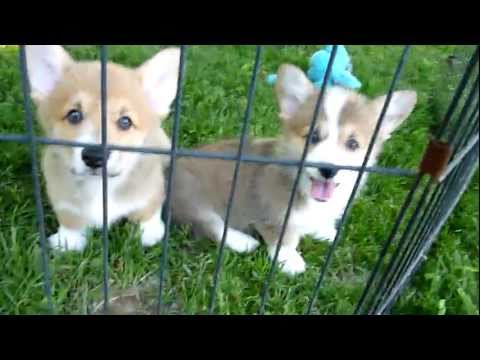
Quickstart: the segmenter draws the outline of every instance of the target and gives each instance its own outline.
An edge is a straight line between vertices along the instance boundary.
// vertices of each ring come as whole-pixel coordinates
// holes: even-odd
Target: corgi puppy
[[[150,246],[162,240],[164,232],[164,225],[161,219],[161,210],[164,199],[164,171],[168,158],[164,156],[110,150],[105,159],[101,146],[78,147],[58,146],[45,146],[42,156],[42,169],[45,177],[48,196],[59,223],[58,232],[49,237],[50,246],[62,250],[82,250],[86,244],[86,232],[87,228],[103,226],[102,167],[106,161],[108,181],[108,225],[125,217],[140,223],[142,245]],[[101,144],[101,97],[100,62],[75,62],[61,46],[53,45],[26,45],[27,66],[32,98],[36,106],[39,120],[45,133],[50,138],[97,144]],[[112,63],[107,63],[107,144],[130,146],[146,146],[169,148],[171,142],[160,126],[160,122],[168,116],[171,104],[176,96],[180,53],[178,48],[169,48],[161,51],[138,68],[132,69]]]
[[[226,246],[237,252],[253,251],[260,243],[251,235],[254,231],[260,234],[267,246],[269,257],[274,257],[291,191],[298,171],[297,167],[243,163],[240,168],[239,177],[226,238]],[[336,234],[336,221],[342,216],[359,172],[326,168],[305,167],[295,196],[292,210],[279,253],[278,261],[284,273],[293,274],[304,272],[306,265],[297,248],[302,237],[309,234],[316,239],[332,241]],[[323,104],[319,112],[306,161],[358,166],[362,164],[377,121],[387,96],[381,96],[371,100],[353,91],[333,86],[326,91]],[[195,234],[221,242],[224,226],[224,220],[235,164],[230,161],[208,159],[180,158],[177,164],[172,205],[174,220],[181,224],[191,224]],[[300,69],[292,65],[285,64],[280,67],[275,88],[284,132],[276,139],[255,139],[246,145],[244,154],[287,159],[300,159],[304,148],[319,92]],[[390,135],[411,113],[416,103],[416,93],[412,91],[397,91],[393,95],[368,164],[372,166],[375,162],[384,142]],[[226,153],[236,153],[240,141],[234,140],[203,146],[199,150]],[[365,183],[366,175],[361,183]]]

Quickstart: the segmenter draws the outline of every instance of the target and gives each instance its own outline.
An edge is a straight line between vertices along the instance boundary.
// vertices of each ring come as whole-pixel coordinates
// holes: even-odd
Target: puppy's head
[[[321,107],[315,122],[315,129],[309,147],[307,162],[319,162],[342,165],[360,166],[364,159],[370,141],[385,101],[386,96],[381,96],[371,100],[350,90],[338,87],[332,87],[327,90]],[[284,152],[299,157],[303,150],[318,98],[319,92],[300,69],[292,65],[282,65],[279,70],[275,89],[280,110],[280,117],[283,121],[284,139],[282,144]],[[384,142],[389,138],[392,133],[411,113],[416,103],[416,93],[412,91],[398,91],[393,94],[370,158],[369,166],[375,162]],[[328,168],[317,168],[307,167],[306,172],[311,182],[311,194],[317,201],[328,201],[334,198],[334,194],[343,188],[352,187],[358,173],[346,170],[335,171]]]
[[[32,45],[26,47],[27,67],[31,89],[31,96],[37,107],[40,122],[47,136],[58,139],[100,144],[101,140],[101,86],[100,73],[101,67],[99,62],[78,62],[73,60],[61,46],[53,45]],[[177,48],[164,49],[135,70],[111,63],[107,64],[107,143],[126,146],[141,146],[159,127],[159,120],[165,118],[176,95],[180,52]],[[102,163],[107,160],[107,174],[112,177],[127,173],[133,167],[139,156],[135,153],[112,151],[105,160],[100,147],[81,148],[61,147],[54,146],[55,151],[72,174],[80,176],[100,176]]]

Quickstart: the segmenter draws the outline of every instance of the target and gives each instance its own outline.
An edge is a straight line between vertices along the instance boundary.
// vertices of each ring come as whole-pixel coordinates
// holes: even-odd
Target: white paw
[[[165,227],[163,222],[159,213],[155,214],[150,220],[141,224],[141,242],[143,246],[148,247],[152,246],[162,241],[165,231]]]
[[[235,251],[241,253],[246,253],[254,251],[259,245],[258,241],[252,237],[237,230],[233,229],[228,229],[226,243],[225,241],[226,246]]]
[[[335,238],[337,233],[337,229],[336,228],[332,226],[333,227],[328,227],[315,232],[311,234],[312,236],[315,240],[325,240],[329,242],[333,242]]]
[[[50,245],[53,249],[61,251],[80,251],[84,249],[86,245],[87,239],[84,231],[72,230],[68,229],[64,227],[60,226],[57,233],[50,236],[48,239]]]
[[[282,246],[280,249],[277,260],[280,267],[281,271],[289,275],[296,275],[304,272],[306,268],[306,264],[302,257],[295,248]],[[270,247],[269,252],[270,258],[273,260],[275,253],[275,247]]]

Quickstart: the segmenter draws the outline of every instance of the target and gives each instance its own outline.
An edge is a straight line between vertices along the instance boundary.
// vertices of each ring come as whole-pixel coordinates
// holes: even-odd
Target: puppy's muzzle
[[[104,162],[108,161],[110,155],[110,151],[108,151],[105,159],[104,157],[103,148],[100,146],[90,146],[92,147],[87,147],[82,150],[82,159],[86,166],[92,169],[96,169],[103,166]]]

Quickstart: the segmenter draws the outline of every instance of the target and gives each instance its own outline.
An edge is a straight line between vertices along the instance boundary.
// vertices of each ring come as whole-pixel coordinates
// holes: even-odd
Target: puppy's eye
[[[349,138],[346,143],[346,146],[349,150],[354,151],[358,149],[359,148],[359,144],[357,140],[353,138]]]
[[[311,142],[312,144],[316,144],[320,142],[320,138],[318,129],[315,129],[311,137]],[[305,137],[308,137],[308,133],[307,136]]]
[[[70,124],[75,125],[79,124],[83,119],[83,115],[81,111],[74,109],[68,112],[65,118],[67,119]]]
[[[133,124],[132,120],[127,116],[122,116],[117,122],[118,127],[122,130],[127,130],[131,128]]]

